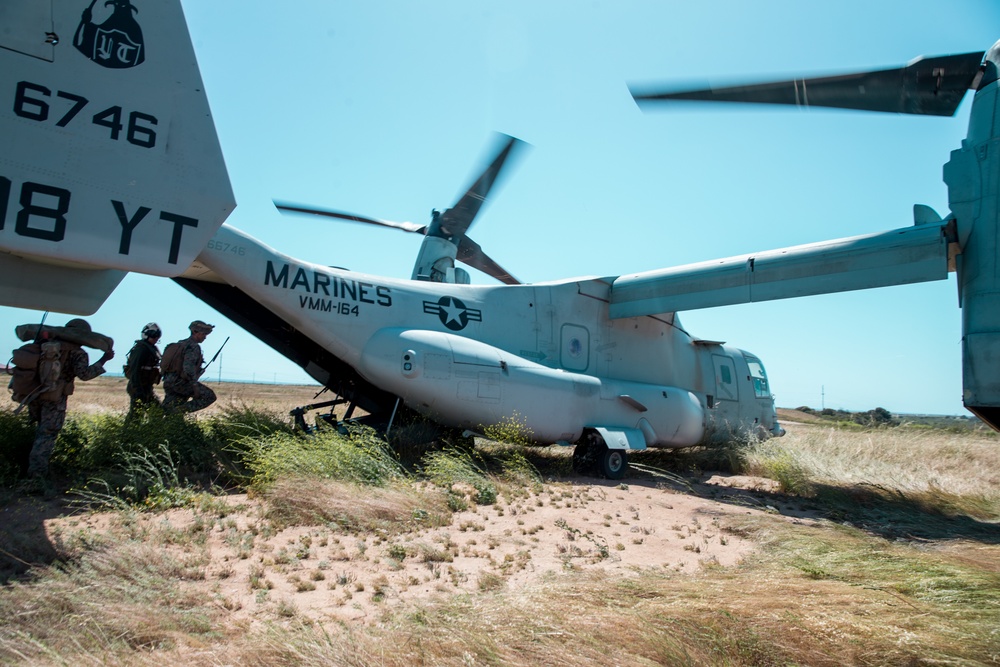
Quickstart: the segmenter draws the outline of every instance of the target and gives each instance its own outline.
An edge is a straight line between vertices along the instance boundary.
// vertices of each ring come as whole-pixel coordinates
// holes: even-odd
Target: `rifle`
[[[230,337],[227,336],[226,340],[223,343],[213,357],[205,365],[202,370],[202,375],[206,371],[209,366],[218,358],[226,344],[227,344]]]
[[[38,343],[43,339],[43,331],[44,323],[50,311],[45,311],[42,317],[40,322],[33,342]]]

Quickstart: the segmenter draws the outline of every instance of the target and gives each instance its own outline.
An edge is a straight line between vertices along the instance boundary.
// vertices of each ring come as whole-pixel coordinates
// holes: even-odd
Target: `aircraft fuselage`
[[[384,278],[307,263],[286,256],[225,224],[197,261],[243,291],[349,365],[368,381],[401,398],[407,406],[443,424],[476,430],[492,424],[513,422],[538,442],[576,442],[587,428],[604,428],[623,435],[629,448],[690,446],[737,431],[779,435],[773,402],[761,363],[753,356],[722,344],[695,340],[682,328],[675,314],[615,319],[608,318],[610,279],[584,278],[530,285],[502,286],[459,285]]]

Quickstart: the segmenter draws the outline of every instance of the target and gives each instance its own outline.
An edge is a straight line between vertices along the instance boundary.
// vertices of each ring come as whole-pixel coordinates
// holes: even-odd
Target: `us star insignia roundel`
[[[464,329],[470,321],[482,322],[482,310],[467,308],[462,301],[454,297],[443,296],[437,302],[423,301],[424,313],[437,315],[444,326],[451,330],[456,331]]]

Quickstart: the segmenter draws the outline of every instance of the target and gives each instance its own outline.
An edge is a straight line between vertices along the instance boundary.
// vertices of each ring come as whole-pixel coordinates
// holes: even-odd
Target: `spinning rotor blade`
[[[507,135],[500,135],[504,140],[485,169],[454,206],[440,214],[435,210],[430,224],[422,225],[411,222],[393,222],[349,213],[285,202],[274,201],[275,206],[283,212],[316,215],[398,229],[427,236],[414,269],[414,278],[421,279],[425,276],[434,275],[431,269],[436,261],[450,258],[450,253],[431,243],[432,239],[441,239],[454,249],[454,258],[506,284],[516,285],[521,283],[482,251],[481,247],[465,235],[484,203],[510,157],[523,142]],[[432,248],[429,260],[424,249]]]
[[[317,215],[399,229],[404,231],[422,234],[426,234],[427,226],[411,222],[396,222],[376,219],[343,212],[304,206],[291,203],[274,201],[275,207],[282,211],[295,213]]]
[[[905,67],[834,76],[695,90],[641,90],[629,87],[634,99],[642,108],[657,102],[696,101],[735,102],[813,106],[926,115],[949,116],[954,114],[966,91],[976,84],[984,51],[963,54],[913,59]]]
[[[441,215],[440,222],[442,231],[448,236],[462,236],[471,225],[485,202],[490,191],[503,169],[504,164],[517,147],[525,143],[515,138],[504,134],[507,139],[494,158],[479,177],[453,207],[449,208]]]
[[[357,222],[393,228],[415,233],[426,235],[428,226],[409,222],[398,222],[381,220],[338,211],[308,207],[290,203],[274,201],[275,207],[284,212],[323,216]],[[481,250],[481,246],[464,235],[458,246],[456,259],[506,284],[513,285],[522,284]]]
[[[478,243],[474,242],[468,236],[464,236],[458,247],[456,259],[490,276],[507,285],[515,285],[522,284],[519,280],[515,278],[487,255],[482,250]]]

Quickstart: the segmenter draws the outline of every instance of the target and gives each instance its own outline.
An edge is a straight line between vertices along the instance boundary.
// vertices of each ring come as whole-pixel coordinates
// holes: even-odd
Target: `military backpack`
[[[160,367],[161,371],[165,376],[168,373],[177,373],[179,374],[183,372],[183,353],[185,347],[180,340],[177,342],[169,343],[164,349],[161,359]]]
[[[18,411],[26,404],[37,398],[48,400],[58,399],[62,394],[62,366],[63,350],[59,341],[51,341],[26,343],[14,351],[11,360],[13,368],[9,371],[12,376],[8,386],[12,400],[20,404]]]

